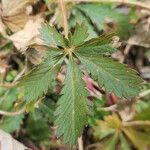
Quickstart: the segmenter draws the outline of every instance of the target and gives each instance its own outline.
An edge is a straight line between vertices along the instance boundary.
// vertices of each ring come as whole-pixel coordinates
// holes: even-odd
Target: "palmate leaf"
[[[84,42],[88,36],[88,32],[87,34],[88,28],[83,24],[85,23],[80,24],[82,25],[76,24],[75,32],[74,33],[70,38],[70,45],[75,46],[81,45],[83,42],[84,44]]]
[[[83,128],[87,121],[87,114],[88,110],[87,105],[87,94],[85,88],[85,86],[82,79],[82,74],[78,67],[72,59],[73,58],[70,58],[68,66],[67,74],[65,80],[63,89],[61,93],[62,95],[58,102],[58,106],[55,112],[55,114],[57,117],[55,124],[58,125],[58,130],[59,136],[63,135],[64,139],[65,142],[69,142],[70,144],[74,144],[79,136],[81,135]]]
[[[40,37],[46,45],[51,46],[59,46],[64,47],[66,46],[64,37],[53,27],[52,27],[48,24],[43,24],[41,28],[39,29],[40,35],[42,37]]]
[[[94,78],[98,79],[98,81],[100,85],[105,87],[108,92],[114,92],[117,96],[122,97],[129,99],[130,99],[139,93],[141,85],[140,85],[142,81],[140,77],[138,76],[136,72],[131,69],[130,69],[123,65],[118,63],[112,59],[102,55],[83,53],[77,53],[77,55],[81,62],[85,67],[92,75]]]
[[[95,38],[94,38],[85,42],[85,43],[75,48],[75,51],[77,51],[80,53],[97,54],[104,54],[108,53],[110,54],[116,51],[116,49],[112,47],[110,43],[112,41],[112,37],[116,34],[112,33],[108,33],[110,34],[99,36],[101,37]]]
[[[55,112],[56,118],[55,123],[58,127],[58,135],[61,136],[63,135],[65,142],[71,144],[75,144],[76,140],[81,134],[84,126],[87,122],[88,107],[87,102],[87,97],[88,95],[85,89],[85,85],[82,79],[82,75],[81,71],[75,61],[76,60],[75,56],[77,56],[83,65],[92,75],[96,79],[98,79],[98,81],[101,86],[105,86],[105,89],[109,91],[109,92],[113,92],[120,97],[124,97],[128,99],[132,98],[139,92],[140,88],[141,79],[138,77],[136,72],[128,68],[123,65],[116,62],[112,59],[105,56],[102,54],[112,53],[116,49],[111,48],[110,44],[113,34],[104,35],[99,38],[92,39],[86,42],[85,42],[87,35],[87,30],[84,24],[78,25],[77,26],[73,35],[70,36],[67,40],[61,35],[53,28],[47,24],[44,24],[40,30],[41,37],[46,45],[49,46],[53,45],[59,48],[50,48],[46,57],[42,63],[38,66],[30,73],[24,77],[20,84],[24,86],[25,94],[25,99],[29,102],[35,100],[40,97],[43,93],[47,92],[48,88],[50,87],[51,83],[55,78],[62,63],[65,58],[68,59],[67,64],[67,72],[64,83],[64,86],[61,93],[62,95],[58,102],[58,106]],[[110,140],[110,145],[115,145],[116,142],[111,143]]]
[[[20,82],[19,86],[23,86],[24,88],[24,97],[27,102],[32,101],[38,99],[42,94],[47,92],[47,91],[50,87],[53,80],[55,80],[57,74],[59,69],[60,69],[62,61],[63,61],[63,57],[62,55],[58,55],[55,57],[50,59],[46,59],[44,62],[40,64],[27,75],[23,77],[22,81]]]
[[[133,27],[129,20],[129,19],[128,15],[121,12],[122,11],[116,10],[118,9],[111,6],[113,5],[106,4],[92,3],[90,4],[82,4],[76,5],[77,8],[88,17],[89,17],[92,23],[96,25],[96,26],[99,30],[103,30],[105,28],[105,24],[112,22],[114,24],[114,28],[113,29],[118,33],[121,38],[126,39],[131,33],[133,29]]]
[[[108,116],[105,117],[104,120],[97,120],[97,124],[94,127],[94,134],[101,142],[102,147],[100,147],[100,149],[109,150],[114,150],[118,149],[118,147],[122,150],[129,150],[133,149],[133,147],[137,148],[139,150],[147,150],[150,145],[150,133],[149,129],[150,127],[148,124],[145,126],[144,127],[144,122],[143,120],[143,124],[134,124],[134,121],[131,120],[127,122],[122,121],[117,114],[113,113],[112,115]],[[107,130],[112,130],[113,128],[114,132],[110,135],[111,134],[106,134],[106,135],[102,137],[100,133],[107,132]],[[106,129],[104,125],[104,123],[107,127]],[[139,122],[142,120],[138,120]]]

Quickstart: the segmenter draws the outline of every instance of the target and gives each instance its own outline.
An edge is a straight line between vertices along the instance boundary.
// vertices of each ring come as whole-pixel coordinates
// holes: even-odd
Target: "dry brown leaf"
[[[136,111],[135,106],[135,100],[127,101],[129,100],[123,100],[125,101],[120,101],[117,106],[117,110],[123,122],[124,121],[130,121],[133,117],[134,116]]]
[[[150,17],[147,19],[143,20],[136,26],[136,30],[135,34],[131,37],[130,38],[128,41],[129,44],[134,45],[142,46],[146,48],[150,48]]]
[[[6,27],[3,23],[0,17],[0,33],[3,35],[7,34],[6,33]]]
[[[44,53],[45,47],[39,45],[35,45],[35,46],[32,47],[34,48],[28,48],[26,52],[26,55],[28,59],[31,63],[35,65],[39,64],[42,60],[42,58],[44,54],[43,51]]]
[[[3,16],[14,16],[22,12],[24,12],[25,8],[26,10],[27,5],[32,4],[33,0],[2,0],[2,4]]]
[[[27,46],[31,45],[29,44],[37,43],[42,44],[42,42],[38,37],[39,32],[38,30],[41,26],[42,21],[43,23],[43,18],[37,17],[34,19],[32,19],[27,22],[23,30],[20,31],[10,36],[9,39],[13,41],[14,44],[18,50],[22,50],[22,53],[24,49],[25,50]]]
[[[10,66],[8,65],[5,59],[0,58],[0,80],[3,81],[3,79],[4,79],[8,69],[9,69]]]
[[[1,16],[4,23],[11,31],[16,32],[23,28],[25,24],[29,18],[29,17],[26,13],[26,9],[28,5],[32,4],[35,1],[33,0],[2,0],[1,8],[2,10]]]
[[[11,29],[12,32],[16,32],[22,30],[20,29],[24,29],[23,28],[26,23],[30,18],[30,17],[23,13],[15,16],[5,17],[4,16],[3,21],[8,28]]]

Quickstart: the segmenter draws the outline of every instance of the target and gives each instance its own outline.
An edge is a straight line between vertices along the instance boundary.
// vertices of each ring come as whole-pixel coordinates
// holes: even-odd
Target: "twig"
[[[0,115],[9,116],[16,116],[22,114],[24,111],[25,113],[25,107],[20,110],[16,112],[9,112],[0,110]]]
[[[145,125],[150,126],[150,121],[134,121],[130,122],[125,122],[124,121],[123,126],[134,126]]]
[[[93,143],[95,144],[91,144],[87,146],[85,150],[96,149],[97,147],[97,149],[101,147],[103,145],[100,143]]]
[[[7,88],[8,89],[16,86],[18,84],[14,83],[7,83],[3,84],[0,84],[0,87]]]
[[[6,84],[0,83],[0,87],[7,88],[9,88],[7,89],[15,87],[18,83],[17,82],[25,72],[27,68],[27,64],[26,64],[24,68],[15,78],[12,83],[4,83]],[[27,57],[25,61],[27,63]]]
[[[63,17],[63,21],[64,31],[65,37],[68,38],[68,27],[67,20],[66,11],[64,3],[64,0],[58,0],[60,5]]]
[[[116,104],[113,105],[108,107],[102,107],[96,109],[99,111],[112,111],[112,112],[116,111],[118,105]]]
[[[150,95],[150,89],[146,90],[140,93],[138,99],[142,98],[146,96]]]
[[[142,2],[136,2],[128,0],[63,0],[66,2],[98,2],[109,3],[113,3],[120,4],[118,3],[123,4],[124,4],[129,6],[143,9],[148,10],[150,11],[150,5],[147,5]]]
[[[83,141],[82,136],[78,138],[78,149],[80,150],[84,150],[83,143]]]

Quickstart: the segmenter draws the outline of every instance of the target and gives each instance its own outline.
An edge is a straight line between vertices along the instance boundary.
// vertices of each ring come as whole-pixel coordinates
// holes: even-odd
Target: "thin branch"
[[[80,150],[84,150],[83,143],[83,141],[82,136],[78,138],[78,149]]]
[[[86,147],[85,150],[89,150],[99,148],[103,145],[100,143],[93,143],[95,144],[91,144]]]
[[[141,125],[150,126],[150,121],[134,121],[130,122],[125,122],[124,121],[123,126],[140,126]]]
[[[18,84],[16,83],[3,83],[5,84],[0,84],[0,87],[9,89],[16,86]]]
[[[105,112],[109,111],[112,111],[113,112],[117,111],[117,106],[119,105],[115,104],[114,105],[107,107],[101,107],[96,109],[99,111],[107,111]]]
[[[64,0],[58,0],[59,2],[62,13],[63,17],[63,21],[64,31],[65,37],[68,38],[68,27],[67,18],[66,11],[64,3]]]
[[[150,12],[150,5],[147,5],[142,2],[137,2],[126,0],[63,0],[66,2],[96,2],[109,3],[124,4],[131,7],[141,8],[142,9],[149,10]]]
[[[0,83],[0,87],[1,87],[9,89],[15,87],[18,83],[17,82],[22,76],[25,72],[27,68],[27,57],[25,60],[26,64],[24,68],[15,78],[12,83]]]
[[[140,93],[138,99],[142,98],[146,96],[150,95],[150,89],[146,90]]]
[[[25,112],[25,107],[20,110],[15,112],[9,112],[0,110],[0,115],[9,116],[16,116],[21,114]]]

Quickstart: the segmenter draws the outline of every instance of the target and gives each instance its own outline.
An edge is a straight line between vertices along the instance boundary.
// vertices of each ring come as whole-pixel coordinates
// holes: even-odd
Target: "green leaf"
[[[56,103],[51,99],[45,99],[39,106],[38,110],[51,122],[53,122],[55,120],[55,116],[53,114],[55,110],[56,106]]]
[[[20,128],[20,126],[23,120],[23,116],[24,116],[22,113],[21,115],[10,117],[3,117],[0,123],[0,129],[1,129],[7,132],[11,133],[15,131]]]
[[[110,33],[110,34],[99,36],[101,37],[95,38],[94,38],[86,42],[80,46],[76,47],[75,51],[78,51],[78,53],[82,53],[97,54],[101,54],[112,53],[116,51],[116,49],[111,47],[110,43],[112,40],[113,35],[114,37],[114,33]]]
[[[82,12],[80,12],[77,8],[73,8],[73,11],[72,9],[71,14],[69,20],[69,24],[70,28],[75,28],[76,24],[79,23],[77,24],[82,24],[84,22],[88,28],[87,27],[88,31],[87,32],[89,36],[88,37],[87,39],[91,39],[92,38],[97,37],[97,34],[94,30],[94,28],[90,22],[89,19],[84,16]]]
[[[87,122],[87,114],[88,110],[87,101],[87,94],[86,92],[84,83],[82,79],[82,74],[75,62],[70,57],[69,61],[67,73],[65,80],[63,89],[61,93],[62,95],[58,102],[58,106],[55,112],[55,114],[57,117],[55,124],[58,125],[58,130],[59,136],[63,135],[64,139],[64,140],[66,143],[75,144],[76,141],[78,137],[82,134],[83,128],[83,127]]]
[[[130,150],[130,147],[128,142],[125,137],[122,133],[120,133],[120,137],[121,145],[121,150]]]
[[[85,23],[82,23],[80,26],[77,22],[74,33],[71,37],[70,40],[71,45],[73,46],[77,46],[83,43],[84,43],[85,39],[86,40],[88,36],[87,30],[89,29],[85,26]]]
[[[116,150],[116,145],[118,141],[118,133],[116,133],[111,137],[109,138],[103,143],[102,144],[101,150]]]
[[[9,111],[7,112],[12,112],[16,111],[16,110],[13,105],[16,100],[18,99],[19,92],[16,88],[8,89],[10,90],[6,89],[8,90],[1,88],[0,89],[0,110]],[[22,113],[21,115],[10,117],[6,116],[2,116],[0,122],[0,129],[3,129],[4,131],[12,133],[13,132],[20,128],[20,123],[21,125],[24,116]]]
[[[52,3],[54,0],[44,0],[47,5]]]
[[[23,77],[22,81],[20,82],[19,86],[23,86],[24,88],[24,94],[25,100],[29,101],[28,102],[38,99],[42,94],[47,92],[47,91],[50,87],[53,80],[55,80],[55,78],[57,74],[63,60],[63,56],[61,55],[57,55],[59,56],[50,59],[46,59],[44,62],[39,65],[34,69],[27,75]]]
[[[50,140],[49,139],[49,135],[50,133],[48,124],[44,118],[38,116],[37,118],[34,118],[32,114],[31,113],[27,121],[28,125],[27,126],[27,133],[30,137],[30,138],[39,142],[46,141]]]
[[[40,37],[46,45],[51,46],[58,46],[65,47],[66,43],[65,45],[65,40],[61,34],[53,27],[52,27],[48,24],[43,24],[41,28],[39,29],[40,35]]]
[[[94,131],[93,130],[94,136],[98,139],[102,139],[106,137],[114,134],[115,133],[115,129],[110,126],[106,121],[98,120],[97,119],[95,126],[93,127]]]
[[[98,81],[100,85],[105,87],[108,92],[114,92],[117,96],[122,97],[129,99],[130,99],[138,94],[140,90],[142,80],[141,79],[134,70],[130,69],[123,65],[117,62],[110,58],[106,57],[102,55],[88,54],[81,54],[77,53],[77,55],[79,58],[81,62],[85,67],[94,77],[94,78],[98,79]]]
[[[150,106],[147,106],[149,107],[143,110],[141,110],[143,111],[138,113],[134,116],[134,120],[150,120]]]
[[[135,128],[132,129],[131,127],[126,127],[126,129],[123,129],[123,130],[128,137],[132,142],[137,149],[138,147],[138,150],[147,150],[150,145],[150,137],[149,133],[146,133],[142,131],[135,130]]]
[[[92,3],[88,4],[81,4],[76,6],[80,11],[90,18],[90,19],[95,26],[96,24],[97,29],[100,31],[105,28],[106,24],[110,22],[111,23],[113,23],[114,27],[113,29],[116,30],[117,28],[117,32],[122,38],[126,39],[130,35],[132,30],[133,30],[133,26],[131,25],[129,21],[129,16],[128,18],[127,14],[126,14],[119,12],[119,10],[111,5],[95,3]]]
[[[2,88],[0,88],[0,92],[1,91],[5,92],[1,95],[0,93],[0,109],[3,110],[10,110],[12,108],[13,104],[13,101],[14,103],[17,99],[18,97],[18,93],[19,94],[17,89],[15,88],[9,89],[11,90],[6,90]]]

